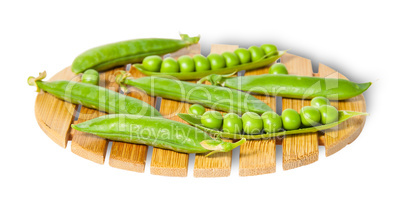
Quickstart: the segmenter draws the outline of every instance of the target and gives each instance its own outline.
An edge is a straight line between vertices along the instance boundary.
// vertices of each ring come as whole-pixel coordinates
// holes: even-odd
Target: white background
[[[320,1],[250,1],[185,1],[181,2],[169,1],[159,2],[147,1],[137,2],[109,1],[60,1],[2,1],[0,5],[1,98],[2,113],[0,163],[0,209],[132,209],[139,207],[164,209],[172,206],[178,209],[207,209],[240,207],[237,209],[281,209],[285,208],[312,209],[366,208],[375,209],[401,209],[401,136],[401,111],[397,99],[401,93],[401,55],[402,42],[400,6],[392,1],[337,1],[331,4]],[[149,174],[149,163],[144,174],[115,169],[109,166],[107,160],[104,165],[98,165],[75,155],[70,150],[61,148],[50,140],[37,125],[34,115],[35,91],[26,82],[27,77],[47,69],[49,78],[72,62],[79,53],[95,46],[117,41],[145,37],[178,38],[178,32],[194,35],[201,34],[202,54],[207,54],[212,43],[237,44],[243,47],[268,43],[276,44],[279,49],[292,49],[288,52],[312,59],[314,68],[321,62],[339,71],[352,80],[358,82],[372,81],[373,85],[365,94],[369,116],[363,131],[355,142],[330,157],[325,157],[324,149],[320,148],[319,161],[307,166],[287,171],[282,170],[281,158],[277,160],[277,173],[251,177],[238,177],[238,163],[234,159],[232,174],[226,178],[193,178],[190,164],[189,176],[185,178],[162,177]]]

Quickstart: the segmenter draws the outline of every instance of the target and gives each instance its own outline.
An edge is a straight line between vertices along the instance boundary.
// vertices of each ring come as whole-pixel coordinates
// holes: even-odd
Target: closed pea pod
[[[226,77],[222,75],[212,74],[201,79],[200,82],[207,81],[214,85],[219,85],[248,92],[266,95],[279,96],[291,98],[309,99],[318,96],[322,96],[329,99],[342,100],[354,97],[361,94],[370,87],[371,82],[363,83],[355,83],[348,80],[331,78],[312,77],[291,75],[274,75],[268,74],[247,76],[235,77]]]
[[[94,69],[98,71],[103,71],[118,66],[124,65],[130,63],[134,63],[141,62],[146,57],[150,55],[161,55],[173,52],[185,47],[198,43],[200,37],[190,37],[185,34],[181,34],[181,40],[171,39],[150,38],[146,39],[137,39],[113,43],[93,48],[84,52],[75,58],[72,64],[72,71],[77,74],[89,69]]]
[[[240,113],[241,114],[249,111],[261,114],[266,111],[272,110],[268,105],[249,94],[228,88],[214,86],[181,81],[160,77],[144,77],[135,79],[130,77],[129,72],[122,71],[120,75],[117,75],[115,80],[120,85],[123,90],[127,89],[126,84],[142,90],[152,96],[158,96],[164,98],[196,104],[197,104],[217,110],[228,112]],[[169,91],[165,90],[169,87]]]
[[[154,107],[142,101],[99,86],[85,83],[63,80],[48,82],[42,81],[46,76],[46,72],[42,72],[38,78],[30,77],[28,79],[28,84],[37,87],[37,91],[42,90],[47,92],[62,100],[76,104],[80,104],[86,107],[95,109],[109,113],[114,113],[133,114],[151,116],[162,116]]]
[[[76,130],[93,134],[107,139],[129,143],[144,144],[160,148],[172,150],[185,153],[201,153],[210,152],[208,155],[218,152],[227,152],[244,143],[247,140],[243,139],[235,143],[225,142],[219,139],[213,139],[206,133],[192,126],[175,121],[162,118],[151,117],[135,115],[119,114],[113,114],[109,115],[106,115],[72,126]]]

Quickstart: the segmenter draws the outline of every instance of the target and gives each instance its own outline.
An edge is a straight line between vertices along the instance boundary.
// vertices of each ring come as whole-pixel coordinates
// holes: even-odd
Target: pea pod
[[[187,72],[169,73],[153,72],[146,70],[142,64],[133,64],[139,71],[148,76],[154,76],[176,78],[180,80],[191,80],[200,79],[211,74],[228,74],[233,73],[244,70],[251,70],[261,68],[272,64],[283,55],[287,51],[279,51],[277,55],[266,56],[259,60],[254,62],[242,64],[235,66],[227,67],[219,69],[206,71]]]
[[[141,62],[146,56],[153,55],[161,55],[173,52],[185,47],[198,43],[200,37],[190,37],[185,34],[181,34],[181,40],[171,39],[152,38],[144,39],[136,39],[113,43],[93,48],[84,52],[75,58],[71,67],[73,72],[77,74],[89,69],[94,69],[98,71],[103,71],[114,67],[132,63]]]
[[[226,77],[222,75],[215,75],[206,76],[197,82],[200,83],[207,81],[214,85],[219,85],[243,91],[265,95],[280,96],[291,98],[310,99],[318,96],[322,96],[332,100],[342,100],[354,97],[361,94],[369,88],[372,82],[362,83],[355,83],[348,80],[331,78],[312,77],[291,75],[274,75],[268,74],[248,76],[238,77]]]
[[[108,139],[116,141],[120,141],[129,143],[144,144],[160,148],[172,150],[185,153],[201,153],[210,152],[208,155],[218,152],[226,152],[231,150],[245,142],[247,140],[243,139],[235,143],[226,142],[219,139],[213,139],[206,133],[199,129],[189,125],[175,121],[163,118],[149,117],[137,115],[116,114],[102,116],[76,125],[72,125],[73,128],[80,131],[90,133]]]
[[[88,108],[92,108],[110,113],[136,114],[150,116],[162,116],[155,108],[144,102],[135,98],[121,94],[103,87],[91,84],[64,80],[48,82],[42,81],[46,76],[46,72],[42,72],[38,78],[30,77],[28,79],[28,84],[32,86],[36,86],[38,93],[40,89],[51,94],[60,99],[76,104],[80,104]]]
[[[339,116],[338,121],[328,124],[312,127],[302,128],[293,130],[270,133],[253,135],[241,134],[237,134],[226,132],[219,131],[212,129],[206,127],[201,124],[201,120],[199,116],[181,113],[178,114],[179,117],[188,123],[210,134],[222,137],[222,138],[235,139],[240,139],[244,138],[248,140],[268,139],[274,137],[306,133],[310,133],[328,129],[336,126],[352,117],[357,116],[363,115],[364,116],[368,115],[368,113],[348,111],[343,111],[339,111]]]
[[[213,109],[237,113],[244,113],[248,111],[255,112],[261,114],[266,111],[272,110],[268,105],[249,94],[243,92],[228,88],[209,85],[199,84],[166,78],[160,77],[144,77],[135,79],[133,78],[129,78],[130,74],[121,70],[121,74],[117,75],[115,80],[121,87],[123,91],[127,89],[126,85],[134,86],[152,96],[158,96],[164,98],[191,103],[196,103]]]

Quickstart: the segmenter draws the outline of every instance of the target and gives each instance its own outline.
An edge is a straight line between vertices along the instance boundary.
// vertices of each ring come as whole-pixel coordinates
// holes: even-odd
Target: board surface
[[[62,101],[47,93],[40,91],[35,102],[35,115],[40,128],[57,144],[65,148],[70,140],[72,152],[84,158],[100,164],[104,163],[106,155],[108,144],[112,144],[110,154],[109,165],[116,168],[143,173],[146,163],[150,164],[150,173],[156,175],[183,177],[188,176],[189,155],[168,150],[150,147],[143,145],[131,144],[106,140],[93,135],[79,132],[71,129],[71,124],[85,121],[106,113],[101,112]],[[326,156],[330,156],[354,141],[363,129],[365,121],[365,116],[357,116],[324,133],[313,133],[266,140],[258,140],[248,141],[240,147],[239,162],[239,176],[250,176],[276,172],[276,156],[278,151],[275,147],[282,146],[282,166],[284,170],[292,169],[312,163],[318,160],[319,146],[325,146]],[[222,177],[229,176],[231,172],[233,152],[219,153],[206,157],[202,154],[195,154],[193,177]],[[308,76],[312,76],[328,78],[347,78],[327,66],[320,64],[318,74],[312,73],[311,60],[287,53],[281,59],[288,69],[290,74]],[[298,111],[302,106],[309,105],[309,100],[291,99],[272,96],[260,96],[255,96],[266,103],[274,110],[283,110],[287,108],[292,108]],[[183,122],[176,114],[181,113],[187,113],[188,108],[191,104],[165,99],[160,99],[160,105],[159,111],[167,118]],[[125,67],[121,67],[100,74],[100,85],[115,91],[121,91],[114,80],[117,71],[127,70],[136,78],[145,76],[129,65]],[[363,94],[343,101],[331,101],[331,104],[342,110],[365,112],[366,108]],[[49,81],[60,80],[68,80],[79,81],[81,75],[74,75],[69,66],[52,77]],[[157,99],[135,89],[130,89],[128,95],[142,100],[156,107]],[[200,45],[197,44],[170,54],[172,58],[177,58],[181,55],[194,55],[200,53]],[[234,45],[213,45],[210,53],[219,53],[235,50],[238,46]],[[265,74],[269,72],[269,66],[258,70],[248,71],[244,75],[254,75]],[[152,157],[147,160],[148,148],[152,148]]]

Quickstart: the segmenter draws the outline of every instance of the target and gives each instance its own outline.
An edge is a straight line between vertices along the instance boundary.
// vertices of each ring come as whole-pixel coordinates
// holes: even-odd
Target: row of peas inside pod
[[[149,56],[145,58],[142,63],[144,67],[147,71],[155,72],[168,73],[176,73],[181,72],[185,73],[190,72],[201,72],[205,71],[221,69],[227,67],[231,67],[243,64],[254,62],[267,57],[278,54],[277,46],[270,44],[264,44],[259,47],[257,46],[252,46],[247,49],[243,48],[239,48],[232,52],[225,52],[221,54],[211,53],[206,57],[200,54],[195,55],[191,57],[187,55],[180,56],[177,60],[170,58],[162,59],[160,56],[154,55]]]
[[[311,100],[311,106],[305,106],[298,112],[293,109],[285,109],[280,116],[275,112],[271,111],[264,112],[261,116],[253,112],[247,112],[240,116],[234,113],[228,113],[223,115],[219,112],[215,111],[209,111],[205,112],[205,108],[198,104],[191,105],[188,113],[200,116],[202,125],[208,128],[219,130],[229,133],[238,134],[243,133],[248,134],[273,133],[285,130],[293,130],[305,127],[309,127],[327,124],[335,122],[338,120],[338,111],[335,107],[330,105],[330,101],[324,97],[316,97]]]

